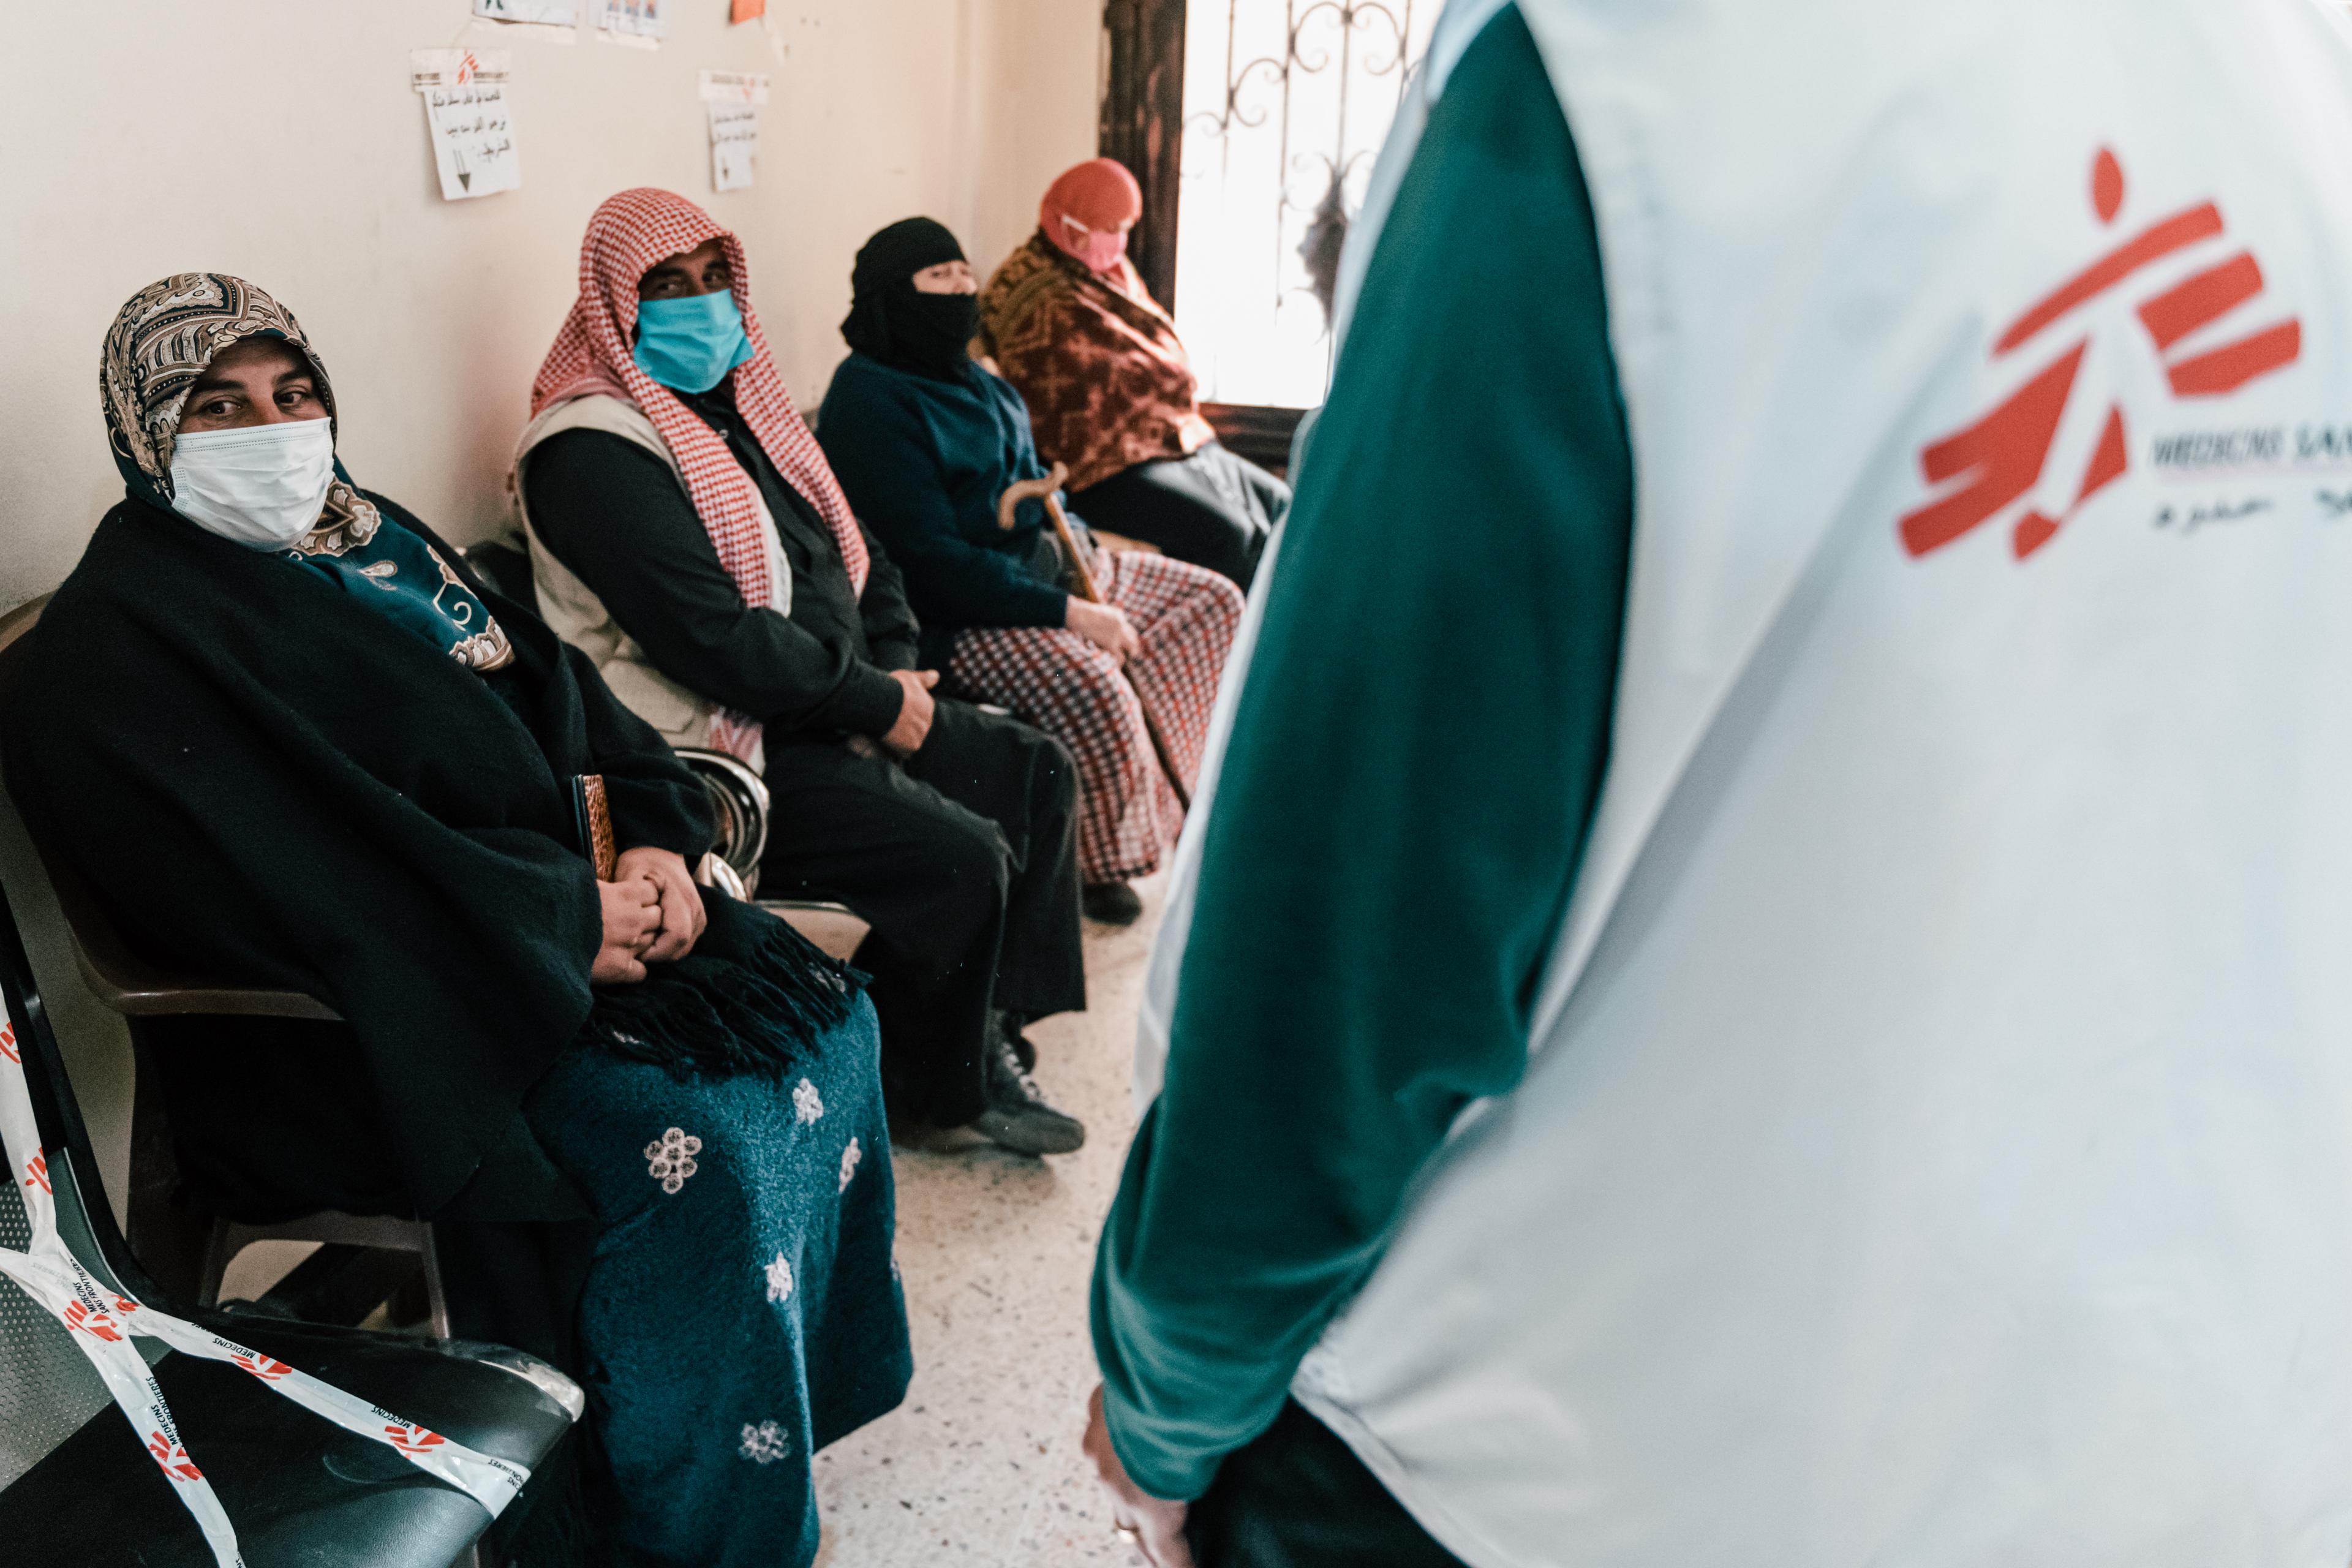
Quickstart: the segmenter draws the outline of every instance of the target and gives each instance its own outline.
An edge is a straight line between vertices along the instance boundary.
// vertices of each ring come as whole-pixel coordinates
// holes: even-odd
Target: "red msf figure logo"
[[[44,1193],[51,1193],[53,1189],[47,1171],[45,1152],[37,1151],[26,1165],[26,1185],[36,1186]]]
[[[236,1354],[233,1358],[235,1363],[263,1381],[274,1382],[289,1376],[292,1370],[289,1366],[258,1352]]]
[[[402,1453],[415,1456],[428,1453],[445,1444],[446,1438],[419,1425],[387,1425],[384,1429],[388,1442]]]
[[[1901,519],[1904,547],[1916,558],[1951,542],[2027,496],[2038,486],[2091,340],[2086,334],[2063,350],[2004,403],[1977,423],[1926,447],[1921,455],[1922,472],[1931,486],[1959,482],[1944,495]],[[2301,345],[2300,321],[2294,317],[2216,347],[2182,351],[2182,341],[2263,294],[2265,281],[2254,256],[2242,250],[2150,298],[2137,309],[2177,397],[2221,396],[2298,360]],[[2226,233],[2220,209],[2210,201],[2161,219],[2108,252],[2026,310],[2000,336],[1991,353],[1996,362],[2042,338],[2048,330],[2162,258]],[[2128,447],[2123,409],[2111,404],[2103,431],[2070,505],[2058,518],[2030,507],[2013,526],[2012,549],[2021,560],[2046,544],[2093,495],[2128,471]],[[2111,151],[2101,149],[2092,166],[2092,202],[2101,224],[2113,225],[2125,201],[2125,172]]]
[[[62,1317],[68,1328],[106,1342],[121,1342],[125,1336],[121,1325],[115,1318],[101,1308],[94,1309],[78,1301],[68,1304]]]
[[[22,1062],[16,1044],[12,1022],[0,1017],[0,1057],[13,1064]]]
[[[202,1479],[202,1472],[191,1460],[184,1446],[166,1437],[159,1431],[152,1433],[147,1445],[148,1450],[169,1477],[180,1481],[194,1481]]]

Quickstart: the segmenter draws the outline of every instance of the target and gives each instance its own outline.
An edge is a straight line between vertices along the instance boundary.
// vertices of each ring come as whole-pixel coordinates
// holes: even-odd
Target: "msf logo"
[[[1919,459],[1927,484],[1949,489],[1900,520],[1900,539],[1912,557],[1924,556],[1964,536],[2037,490],[2091,342],[2087,333],[2061,347],[2005,402],[1971,426],[1927,445]],[[2177,398],[2219,397],[2296,362],[2301,353],[2301,321],[2292,316],[2216,345],[2188,346],[2184,341],[2260,298],[2266,284],[2252,253],[2242,250],[2146,299],[2136,310]],[[2041,343],[2084,305],[2124,288],[2156,262],[2226,235],[2220,209],[2210,201],[2162,218],[2120,243],[2032,305],[2002,332],[1991,351],[1995,362]],[[2094,495],[2129,471],[2128,437],[2123,408],[2111,402],[2100,437],[2067,506],[2055,516],[2031,503],[2011,528],[2012,551],[2021,561],[2047,544]],[[2102,226],[2114,226],[2125,201],[2125,173],[2112,152],[2102,149],[2093,162],[2091,204]]]

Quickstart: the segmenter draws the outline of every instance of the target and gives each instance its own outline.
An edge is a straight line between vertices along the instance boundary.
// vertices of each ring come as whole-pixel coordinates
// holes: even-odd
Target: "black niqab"
[[[968,346],[979,325],[975,294],[928,294],[915,288],[914,274],[930,267],[968,259],[950,230],[932,219],[918,217],[894,224],[876,234],[856,255],[853,274],[853,305],[841,331],[852,349],[894,368],[942,380],[957,380],[970,362]]]

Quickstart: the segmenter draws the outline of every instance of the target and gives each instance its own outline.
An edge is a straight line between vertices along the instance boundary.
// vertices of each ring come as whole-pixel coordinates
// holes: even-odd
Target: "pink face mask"
[[[1092,272],[1106,273],[1114,270],[1126,252],[1129,225],[1123,225],[1114,229],[1094,229],[1065,214],[1060,220],[1062,227],[1061,246]]]

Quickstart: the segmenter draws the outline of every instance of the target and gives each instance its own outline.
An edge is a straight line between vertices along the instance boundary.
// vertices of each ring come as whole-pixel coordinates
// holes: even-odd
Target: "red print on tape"
[[[1906,550],[1916,558],[1951,543],[2031,493],[2039,484],[2090,342],[2086,335],[2063,351],[1999,406],[1975,423],[1929,444],[1920,454],[1921,472],[1931,486],[1958,480],[1956,488],[1902,518],[1898,529]],[[2242,250],[2142,302],[2137,310],[2177,398],[2221,396],[2298,361],[2301,348],[2300,319],[2293,316],[2217,346],[2177,353],[2181,341],[2260,297],[2265,285],[2252,252]],[[2090,301],[2115,290],[2147,268],[2190,247],[2226,237],[2220,208],[2208,201],[2167,216],[2116,247],[2025,310],[1995,342],[1992,358],[2002,359]],[[2112,403],[2098,442],[2067,508],[2055,517],[2030,505],[2012,527],[2012,550],[2020,560],[2041,549],[2096,493],[2129,470],[2128,447],[2123,409]],[[2111,151],[2100,149],[2092,170],[2092,206],[2101,224],[2111,224],[2121,211],[2126,190],[2123,167]]]
[[[247,1352],[236,1355],[232,1358],[236,1364],[260,1379],[268,1382],[275,1382],[291,1374],[292,1369],[285,1363],[260,1352]]]
[[[53,1191],[47,1169],[45,1153],[37,1150],[26,1165],[26,1185],[35,1186],[46,1194]]]
[[[0,1055],[12,1064],[21,1064],[21,1058],[12,1023],[5,1018],[0,1018]]]
[[[391,1445],[404,1453],[413,1455],[424,1454],[445,1445],[446,1439],[427,1428],[415,1425],[391,1424],[383,1428]]]
[[[191,1460],[184,1446],[169,1439],[158,1431],[152,1432],[147,1444],[148,1450],[166,1474],[177,1481],[191,1482],[202,1479],[202,1472]]]
[[[125,1337],[123,1330],[114,1316],[100,1309],[90,1308],[79,1300],[68,1304],[64,1310],[63,1319],[68,1328],[105,1342],[121,1342]]]

